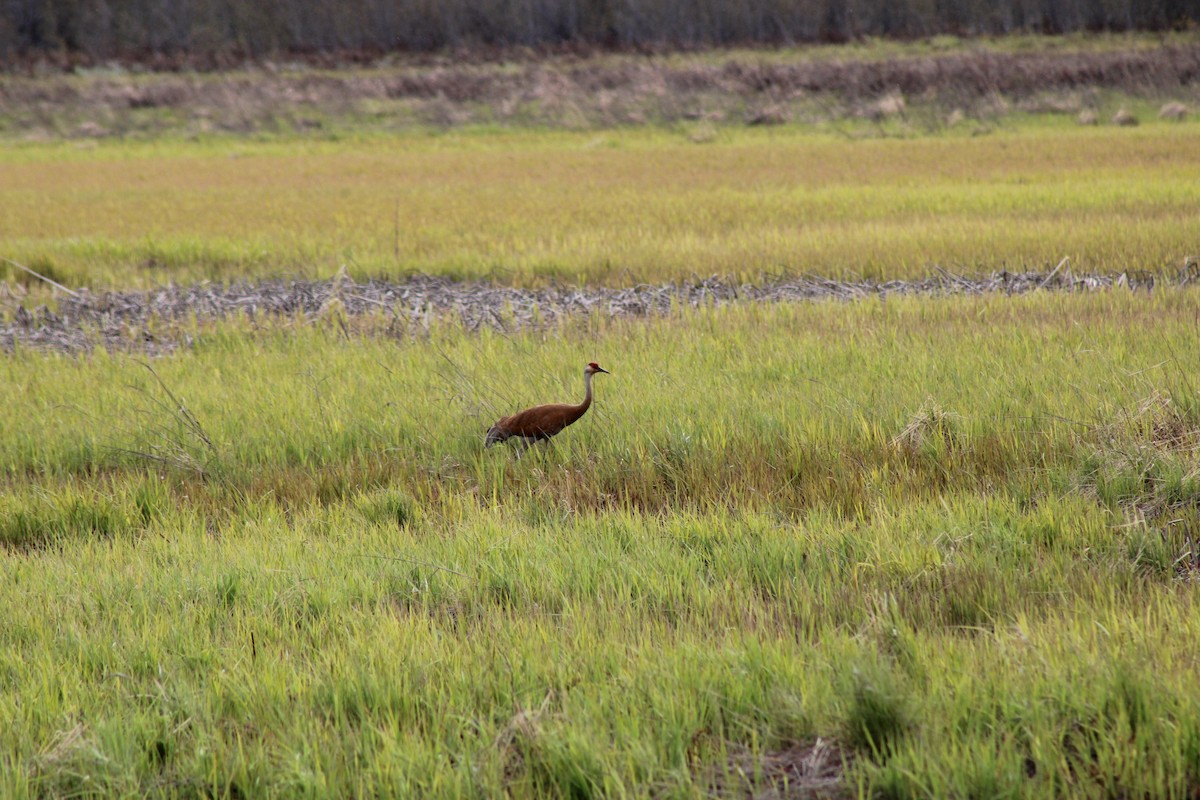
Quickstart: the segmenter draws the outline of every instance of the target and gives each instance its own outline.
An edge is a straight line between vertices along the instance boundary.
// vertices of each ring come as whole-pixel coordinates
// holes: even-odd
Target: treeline
[[[0,58],[73,55],[91,59],[229,55],[254,57],[282,53],[429,51],[443,48],[584,45],[630,47],[649,45],[686,46],[836,42],[867,36],[912,38],[939,34],[984,35],[1018,32],[1064,33],[1079,31],[1165,30],[1200,23],[1200,2],[1193,0],[269,0],[0,0]]]

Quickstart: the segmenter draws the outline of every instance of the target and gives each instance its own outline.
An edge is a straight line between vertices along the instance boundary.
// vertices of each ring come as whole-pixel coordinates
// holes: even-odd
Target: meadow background
[[[788,50],[509,58],[473,63],[446,55],[332,70],[295,62],[213,73],[142,72],[118,66],[29,77],[11,73],[1,86],[0,235],[7,257],[69,287],[116,288],[244,277],[328,277],[343,270],[360,280],[430,273],[532,288],[555,280],[617,287],[719,276],[758,283],[784,273],[881,280],[921,277],[938,268],[961,274],[1051,269],[1067,257],[1076,272],[1179,271],[1195,253],[1198,170],[1195,114],[1200,51],[1193,34],[889,42]],[[26,282],[27,273],[0,262],[0,275]]]
[[[1190,146],[1200,127],[1186,122],[1145,126],[1132,132],[1038,123],[978,140],[969,136],[851,141],[801,130],[726,130],[699,144],[673,131],[597,132],[476,132],[401,140],[102,144],[80,152],[69,144],[27,145],[1,156],[0,231],[9,257],[69,286],[116,287],[253,276],[328,277],[343,268],[359,279],[429,273],[533,287],[555,279],[613,286],[674,281],[716,274],[756,282],[771,274],[810,273],[836,278],[915,278],[938,266],[960,273],[1051,269],[1066,256],[1079,272],[1181,269],[1200,233],[1200,149]]]
[[[106,291],[334,276],[338,287],[427,273],[503,286],[615,287],[720,278],[757,284],[788,273],[884,281],[939,274],[1040,271],[1046,286],[1029,294],[888,295],[852,301],[683,303],[644,318],[597,310],[553,321],[503,311],[485,326],[395,303],[280,313],[195,314],[142,324],[91,318],[94,348],[60,353],[26,334],[49,314],[66,314],[62,291],[9,262],[0,267],[0,405],[0,794],[15,797],[665,796],[670,797],[1192,797],[1200,786],[1200,716],[1194,689],[1200,521],[1200,308],[1195,287],[1199,170],[1186,34],[1171,40],[1045,40],[1034,49],[1075,70],[1099,52],[1155,64],[1174,79],[1060,86],[1052,91],[906,93],[889,84],[783,96],[706,87],[658,116],[617,120],[596,110],[481,118],[504,93],[334,108],[314,97],[236,122],[200,88],[158,105],[79,105],[87,89],[161,91],[177,78],[153,73],[5,76],[3,101],[18,112],[0,133],[0,253],[104,307]],[[579,398],[584,364],[595,359],[613,373],[596,378],[597,403],[578,424],[520,459],[481,440],[495,418],[532,403]],[[944,66],[924,44],[771,52],[750,65],[774,81],[814,62],[839,74],[904,75]],[[665,56],[702,77],[748,56],[712,53]],[[417,64],[334,71],[336,82],[424,74]],[[628,54],[603,54],[584,68],[647,76]],[[1061,277],[1092,272],[1146,277],[1095,290]],[[271,72],[251,69],[230,80],[278,89]],[[981,53],[953,42],[949,54],[977,67]]]

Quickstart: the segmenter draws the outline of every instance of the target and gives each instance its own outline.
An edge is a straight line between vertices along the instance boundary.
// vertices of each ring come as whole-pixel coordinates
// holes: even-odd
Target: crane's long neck
[[[580,414],[584,412],[589,408],[593,398],[593,394],[592,381],[595,373],[585,372],[584,376],[585,386],[585,397],[583,401],[578,407]]]

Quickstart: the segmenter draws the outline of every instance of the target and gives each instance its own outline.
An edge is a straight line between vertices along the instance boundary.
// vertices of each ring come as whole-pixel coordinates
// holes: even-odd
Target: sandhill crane
[[[485,441],[485,448],[513,437],[518,437],[522,443],[521,452],[532,443],[547,440],[582,417],[589,408],[593,398],[592,379],[596,373],[612,374],[592,361],[584,368],[585,396],[583,402],[577,405],[567,404],[550,404],[535,406],[499,420],[488,430]]]

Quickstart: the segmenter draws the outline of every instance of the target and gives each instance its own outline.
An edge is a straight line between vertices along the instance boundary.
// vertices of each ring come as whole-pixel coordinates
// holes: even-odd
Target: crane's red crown
[[[589,362],[588,366],[593,369],[600,369],[598,363],[594,362]]]

